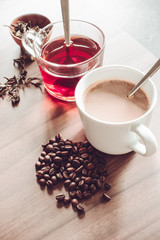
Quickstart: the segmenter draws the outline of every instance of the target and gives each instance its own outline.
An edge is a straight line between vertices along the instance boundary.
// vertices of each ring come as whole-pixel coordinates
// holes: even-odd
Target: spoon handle
[[[69,17],[69,0],[61,0],[62,15],[63,19],[64,32],[65,36],[65,44],[68,48],[70,45],[70,32]]]
[[[138,83],[130,92],[128,95],[128,97],[131,97],[142,85],[147,79],[149,77],[150,77],[160,69],[160,59],[158,59],[158,60],[153,66],[145,75]]]

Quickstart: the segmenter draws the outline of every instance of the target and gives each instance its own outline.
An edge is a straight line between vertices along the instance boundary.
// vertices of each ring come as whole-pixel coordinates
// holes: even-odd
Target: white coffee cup
[[[111,65],[107,66],[101,67],[90,72],[83,77],[82,78],[77,85],[75,92],[75,96],[76,102],[80,115],[83,125],[86,136],[89,142],[97,149],[103,152],[110,154],[124,154],[129,152],[134,151],[144,156],[148,156],[154,154],[157,148],[157,143],[155,138],[148,126],[151,116],[157,100],[157,93],[156,88],[151,79],[148,79],[142,88],[146,93],[150,101],[150,108],[143,115],[136,119],[130,121],[113,123],[100,120],[90,115],[85,111],[84,104],[84,92],[89,86],[97,81],[104,80],[116,79],[125,80],[133,83],[137,83],[145,74],[138,70],[131,67],[119,65]]]

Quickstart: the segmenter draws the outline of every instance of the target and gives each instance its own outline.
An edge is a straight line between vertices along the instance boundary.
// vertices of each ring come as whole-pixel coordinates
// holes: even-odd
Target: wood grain
[[[108,193],[111,197],[111,201],[105,204],[100,202],[100,198],[101,192],[97,193],[92,199],[85,201],[84,205],[86,211],[84,216],[80,217],[73,210],[71,206],[67,208],[63,207],[58,207],[55,198],[56,194],[60,192],[66,192],[62,187],[56,189],[50,194],[46,190],[41,190],[36,181],[34,165],[41,151],[41,145],[60,131],[64,138],[80,141],[85,139],[83,129],[75,103],[69,103],[61,102],[50,97],[45,91],[42,92],[38,89],[30,88],[21,93],[21,101],[18,107],[12,108],[10,102],[0,99],[0,193],[0,240],[48,240],[52,239],[75,240],[95,240],[99,239],[106,240],[144,240],[160,240],[160,160],[159,162],[160,149],[152,157],[141,157],[139,154],[131,153],[119,156],[107,156],[107,163],[110,174],[106,180],[111,183],[112,187]],[[104,64],[125,64],[139,69],[146,72],[156,60],[154,56],[122,30],[115,28],[111,28],[103,23],[105,35],[109,36],[106,46]],[[17,71],[12,64],[12,60],[20,55],[20,51],[6,31],[2,30],[3,36],[0,40],[0,51],[1,53],[0,64],[2,70],[0,77],[16,75]],[[159,146],[160,140],[160,131],[159,124],[160,120],[159,105],[158,101],[150,126],[157,139]],[[39,70],[35,62],[27,68],[30,76],[40,76]],[[153,78],[159,93],[160,89],[159,72]],[[16,17],[12,10],[11,17]],[[15,11],[17,14],[17,9],[12,6]],[[57,0],[55,4],[59,4]]]

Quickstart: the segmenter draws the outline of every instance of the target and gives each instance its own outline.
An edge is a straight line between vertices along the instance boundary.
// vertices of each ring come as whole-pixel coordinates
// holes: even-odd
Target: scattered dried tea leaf
[[[18,76],[14,76],[10,78],[6,77],[3,77],[7,80],[6,81],[4,84],[0,84],[0,97],[3,99],[7,96],[9,100],[10,101],[11,101],[13,107],[17,106],[19,104],[20,100],[20,89],[23,89],[32,85],[37,88],[37,87],[41,89],[39,90],[43,90],[41,88],[42,83],[42,79],[37,77],[31,77],[27,78],[27,72],[25,68],[26,64],[27,63],[31,62],[31,59],[29,59],[24,55],[23,55],[19,57],[21,58],[14,59],[13,62],[14,66],[17,66],[19,70],[19,72]]]

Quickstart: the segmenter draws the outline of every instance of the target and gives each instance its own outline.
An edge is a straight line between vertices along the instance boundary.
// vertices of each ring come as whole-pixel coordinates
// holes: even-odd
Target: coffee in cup
[[[94,147],[103,152],[110,154],[123,154],[134,151],[144,156],[152,155],[157,150],[157,142],[152,132],[148,127],[157,99],[157,93],[156,88],[150,78],[148,79],[141,90],[136,93],[133,98],[127,99],[127,96],[134,85],[138,83],[145,74],[140,71],[131,67],[120,65],[112,65],[98,68],[90,72],[81,78],[77,85],[75,93],[76,102],[80,115],[82,121],[85,134],[88,140]],[[104,95],[108,95],[106,99]]]
[[[149,108],[150,104],[149,99],[146,93],[140,88],[132,97],[127,97],[128,94],[135,85],[128,81],[114,79],[111,80],[103,80],[92,84],[85,90],[84,95],[84,101],[85,111],[90,115],[100,120],[110,122],[124,122],[132,120],[138,118],[144,114]]]

